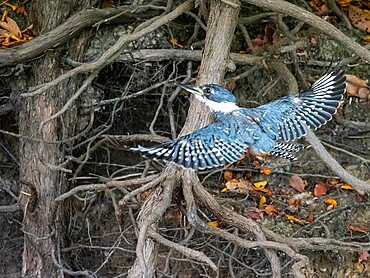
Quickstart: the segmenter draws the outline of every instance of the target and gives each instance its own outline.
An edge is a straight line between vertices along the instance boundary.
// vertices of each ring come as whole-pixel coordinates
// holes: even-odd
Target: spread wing
[[[310,89],[292,96],[287,96],[270,103],[258,107],[253,109],[260,121],[260,125],[266,127],[273,132],[275,132],[276,139],[286,142],[298,139],[305,135],[310,127],[315,130],[328,122],[337,111],[346,89],[346,79],[342,70],[337,69],[325,75],[312,85]],[[276,129],[278,132],[276,135]]]
[[[248,147],[247,143],[241,141],[231,128],[220,122],[216,122],[187,135],[171,141],[158,145],[150,147],[140,147],[132,149],[142,153],[145,158],[168,161],[168,162],[172,161],[187,168],[191,168],[195,170],[199,170],[223,166],[226,163],[232,163],[239,160]]]

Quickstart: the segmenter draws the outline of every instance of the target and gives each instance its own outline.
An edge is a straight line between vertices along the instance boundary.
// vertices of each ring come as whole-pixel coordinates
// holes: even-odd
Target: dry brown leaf
[[[358,27],[357,28],[367,32],[370,33],[370,13],[368,10],[364,9],[351,5],[349,5],[349,18],[354,26]]]
[[[224,179],[227,181],[231,181],[233,177],[233,172],[229,170],[226,170],[224,173]]]
[[[293,175],[290,179],[290,185],[299,192],[304,192],[305,188],[307,184],[307,182],[305,181],[297,175]]]
[[[114,1],[112,0],[104,0],[101,5],[102,7],[102,9],[109,8],[114,6]]]
[[[349,230],[354,231],[360,233],[364,233],[366,234],[369,230],[369,228],[362,226],[348,225],[346,228]]]
[[[314,217],[312,212],[309,212],[307,219],[308,222],[311,223],[313,222]]]
[[[326,195],[327,191],[327,189],[326,184],[322,182],[318,182],[315,186],[314,191],[314,196],[316,197],[320,197],[324,195]]]
[[[6,30],[13,35],[18,36],[16,37],[21,38],[21,30],[19,28],[17,23],[9,17],[6,17],[6,21],[8,22],[0,22],[0,26],[4,29]]]
[[[247,180],[241,179],[237,180],[235,179],[231,179],[233,180],[228,181],[225,185],[227,189],[228,190],[241,193],[245,193],[249,191],[250,189],[250,182]],[[220,192],[225,192],[226,190],[224,189]]]
[[[271,217],[277,216],[275,215],[278,214],[278,212],[275,207],[274,205],[267,205],[264,209],[265,212]]]
[[[26,11],[24,6],[18,6],[16,10],[17,15],[18,14],[21,14],[25,16],[29,15],[28,14]]]
[[[263,219],[263,215],[261,211],[257,208],[251,207],[244,209],[242,214],[253,219],[254,219],[258,220]]]
[[[347,86],[346,91],[347,89],[347,95],[350,97],[358,97],[361,99],[366,100],[370,99],[370,88],[368,85],[368,80],[364,80],[356,76],[347,74],[346,77]]]
[[[288,205],[291,206],[297,206],[301,203],[301,199],[293,198],[289,200]]]

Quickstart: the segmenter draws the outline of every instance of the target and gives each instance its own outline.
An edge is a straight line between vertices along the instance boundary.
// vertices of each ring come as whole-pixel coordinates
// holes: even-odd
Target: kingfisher
[[[227,89],[216,84],[209,84],[201,86],[191,85],[178,85],[183,89],[195,95],[197,99],[209,107],[214,114],[215,121],[210,124],[191,133],[170,141],[154,146],[133,148],[133,150],[141,152],[144,158],[176,163],[186,168],[197,170],[211,169],[236,162],[248,151],[260,156],[273,155],[294,160],[297,152],[304,148],[304,145],[291,143],[307,134],[308,129],[315,130],[328,122],[336,112],[338,108],[346,90],[346,78],[342,69],[337,69],[324,75],[307,90],[292,95],[286,96],[255,108],[245,108],[237,106],[235,96]]]

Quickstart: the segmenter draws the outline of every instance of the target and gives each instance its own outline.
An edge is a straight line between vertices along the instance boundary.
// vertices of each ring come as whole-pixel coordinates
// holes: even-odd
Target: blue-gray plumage
[[[305,147],[298,144],[292,144],[286,143],[300,138],[306,134],[309,128],[315,130],[329,121],[336,112],[344,95],[346,86],[344,72],[340,70],[336,70],[323,76],[306,91],[290,96],[286,96],[275,101],[255,108],[241,108],[236,105],[236,99],[229,90],[215,84],[209,84],[204,86],[180,85],[184,89],[194,94],[196,98],[208,105],[215,114],[216,122],[179,138],[159,145],[148,147],[133,148],[142,153],[145,158],[156,159],[167,161],[172,161],[187,168],[198,170],[223,166],[226,163],[235,163],[249,149],[256,155],[271,154],[290,159],[295,159],[294,154]]]

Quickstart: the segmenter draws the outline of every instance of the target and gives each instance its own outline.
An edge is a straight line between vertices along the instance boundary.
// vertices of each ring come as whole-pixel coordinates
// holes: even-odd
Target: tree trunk
[[[21,107],[19,117],[19,132],[24,136],[20,141],[20,178],[23,182],[22,191],[22,196],[24,243],[22,274],[26,277],[53,277],[62,276],[58,255],[58,249],[63,238],[63,217],[54,200],[60,194],[65,191],[67,184],[66,174],[59,169],[51,166],[60,164],[64,158],[64,143],[49,143],[62,140],[72,135],[76,125],[76,106],[70,109],[61,117],[46,123],[40,130],[40,124],[46,119],[59,111],[74,92],[78,84],[76,80],[70,80],[37,96],[21,99]],[[32,1],[30,12],[30,21],[34,24],[36,34],[40,35],[53,29],[61,23],[69,16],[82,8],[90,8],[90,0],[71,1],[67,4],[63,1],[37,1]],[[49,82],[63,73],[61,60],[64,49],[60,48],[49,51],[41,58],[35,62],[29,74],[23,81],[26,90],[31,87]],[[72,46],[68,53],[76,53],[76,59],[81,50]]]

